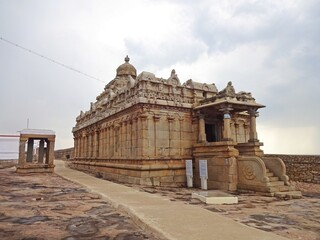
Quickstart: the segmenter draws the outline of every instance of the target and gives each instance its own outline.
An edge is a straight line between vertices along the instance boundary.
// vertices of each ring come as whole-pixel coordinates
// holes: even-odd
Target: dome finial
[[[124,60],[125,60],[125,61],[127,64],[130,60],[131,59],[127,56],[129,55],[127,55]]]

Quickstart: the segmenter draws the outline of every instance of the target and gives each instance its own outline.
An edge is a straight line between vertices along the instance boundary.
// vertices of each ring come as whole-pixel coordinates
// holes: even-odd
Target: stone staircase
[[[284,181],[282,181],[278,178],[280,177],[275,176],[273,172],[270,171],[270,169],[266,168],[266,174],[270,181],[269,184],[269,191],[268,195],[273,196],[280,198],[291,199],[295,199],[302,198],[302,194],[300,191],[296,191],[295,187],[291,185],[285,185]]]

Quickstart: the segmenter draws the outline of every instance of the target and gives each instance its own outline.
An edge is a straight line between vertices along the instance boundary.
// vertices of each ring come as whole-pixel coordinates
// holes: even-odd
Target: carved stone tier
[[[262,157],[264,154],[260,147],[263,146],[263,143],[259,142],[248,142],[246,143],[238,143],[236,147],[241,155],[256,156]]]

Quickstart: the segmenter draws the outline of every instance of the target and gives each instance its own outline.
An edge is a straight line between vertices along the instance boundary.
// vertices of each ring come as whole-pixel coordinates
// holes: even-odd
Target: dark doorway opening
[[[217,141],[216,126],[215,124],[205,124],[205,128],[206,138],[207,142],[215,142]]]

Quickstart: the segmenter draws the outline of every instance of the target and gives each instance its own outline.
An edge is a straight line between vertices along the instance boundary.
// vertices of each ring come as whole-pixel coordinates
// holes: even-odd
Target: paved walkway
[[[195,205],[189,205],[182,202],[172,202],[167,198],[140,191],[123,185],[96,178],[82,172],[66,168],[63,161],[59,160],[55,160],[55,172],[63,177],[86,187],[91,191],[99,194],[106,200],[117,208],[129,214],[139,225],[148,230],[152,230],[160,237],[164,239],[177,240],[233,240],[237,239],[242,240],[282,240],[287,239],[277,235],[246,226],[213,212],[207,210]]]

